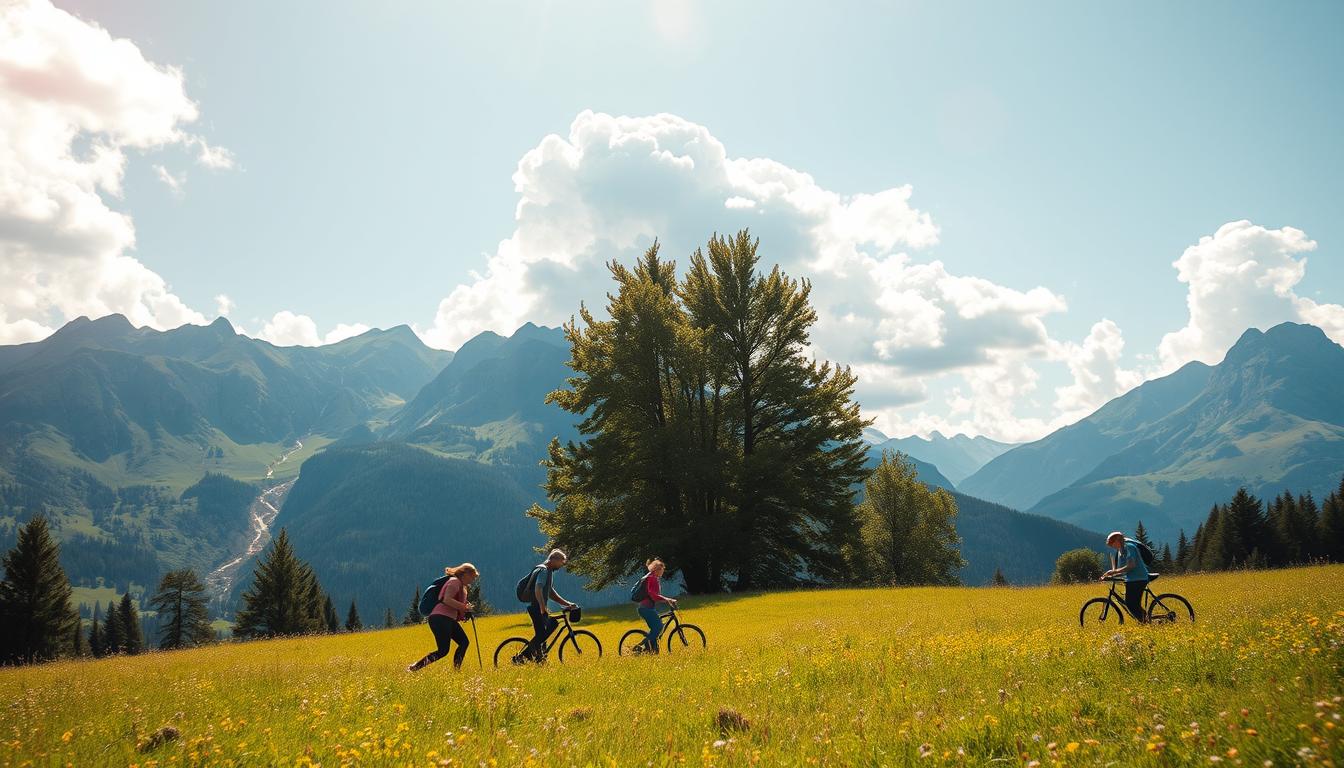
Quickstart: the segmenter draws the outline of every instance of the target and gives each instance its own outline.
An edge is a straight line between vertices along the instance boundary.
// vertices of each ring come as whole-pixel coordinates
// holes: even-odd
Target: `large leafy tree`
[[[70,647],[70,639],[79,621],[78,615],[71,607],[71,587],[59,560],[59,546],[51,536],[46,519],[38,515],[19,530],[15,546],[3,558],[4,577],[0,584],[0,646],[0,663],[30,663],[52,659]]]
[[[170,571],[162,577],[157,594],[150,600],[160,619],[160,633],[159,648],[172,649],[197,646],[211,642],[215,637],[208,618],[208,599],[205,586],[192,569]]]
[[[959,551],[960,540],[955,529],[956,502],[945,489],[932,489],[919,480],[913,464],[902,454],[884,451],[882,459],[865,484],[865,497],[859,508],[862,530],[862,548],[856,564],[870,583],[912,585],[919,584],[950,585],[959,583],[958,571],[964,564]]]
[[[809,328],[817,318],[808,301],[810,286],[791,279],[776,269],[765,275],[758,270],[757,242],[744,231],[731,238],[715,237],[692,257],[686,280],[677,283],[674,265],[661,259],[655,243],[633,268],[609,264],[617,291],[608,297],[609,320],[596,320],[586,308],[566,328],[575,375],[548,399],[580,417],[581,442],[550,446],[546,489],[555,509],[531,508],[552,544],[575,552],[571,567],[602,587],[634,571],[650,554],[662,555],[681,575],[689,592],[708,592],[842,577],[844,548],[857,537],[851,490],[863,477],[862,418],[851,399],[855,378],[849,371],[806,358]]]
[[[242,596],[242,607],[236,616],[234,635],[245,638],[303,634],[322,632],[328,625],[324,618],[325,596],[311,567],[296,556],[285,530],[281,530],[255,569],[252,583]]]

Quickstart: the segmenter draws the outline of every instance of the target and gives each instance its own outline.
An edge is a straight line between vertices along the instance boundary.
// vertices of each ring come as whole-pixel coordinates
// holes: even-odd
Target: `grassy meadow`
[[[1078,627],[1078,609],[1100,586],[1017,588],[920,588],[805,592],[682,601],[683,618],[704,628],[710,643],[706,653],[617,658],[616,640],[636,622],[631,606],[587,612],[582,625],[600,637],[607,653],[599,662],[492,670],[489,655],[503,637],[524,631],[518,614],[478,620],[486,670],[479,672],[474,647],[461,674],[446,659],[412,676],[403,669],[433,645],[424,626],[338,636],[280,640],[133,657],[0,670],[0,765],[450,765],[454,766],[813,765],[1268,765],[1344,765],[1344,586],[1344,566],[1165,578],[1158,585],[1187,595],[1200,617],[1196,625]],[[156,730],[176,728],[178,738],[145,750]]]

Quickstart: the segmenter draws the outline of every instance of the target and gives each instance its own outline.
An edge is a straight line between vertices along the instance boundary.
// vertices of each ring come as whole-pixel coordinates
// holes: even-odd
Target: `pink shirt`
[[[439,594],[439,601],[429,615],[442,615],[460,621],[465,618],[465,612],[449,606],[442,601],[446,598],[450,598],[462,603],[466,602],[465,589],[460,579],[454,576],[449,579],[443,586]]]
[[[649,572],[646,576],[647,582],[647,591],[648,597],[640,602],[640,605],[644,607],[655,607],[656,603],[661,596],[659,579],[653,572]]]

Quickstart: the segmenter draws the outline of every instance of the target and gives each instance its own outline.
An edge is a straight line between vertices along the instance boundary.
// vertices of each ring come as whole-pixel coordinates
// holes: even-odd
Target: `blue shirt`
[[[536,586],[540,583],[542,590],[543,598],[540,607],[544,610],[550,597],[552,586],[554,572],[543,563],[538,565],[534,570],[532,581],[533,589],[531,593],[531,602],[536,603],[535,590]]]
[[[1150,577],[1147,567],[1140,554],[1136,544],[1126,540],[1123,547],[1118,554],[1117,567],[1123,568],[1132,561],[1135,566],[1124,574],[1126,582],[1149,581]]]

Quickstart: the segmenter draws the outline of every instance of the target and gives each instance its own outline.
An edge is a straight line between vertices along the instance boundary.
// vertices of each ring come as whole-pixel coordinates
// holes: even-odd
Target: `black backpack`
[[[648,585],[648,573],[638,579],[631,589],[630,600],[637,603],[644,601],[649,598]]]
[[[420,598],[418,606],[418,611],[421,616],[428,617],[439,602],[439,595],[442,588],[450,577],[446,574],[434,580],[425,590]]]
[[[1134,544],[1138,550],[1141,557],[1145,565],[1150,568],[1154,565],[1156,558],[1151,548],[1142,542],[1135,539],[1126,537],[1125,542]]]
[[[517,583],[516,590],[516,595],[518,600],[523,603],[531,603],[534,601],[535,585],[535,579],[539,573],[535,568],[525,576]]]

